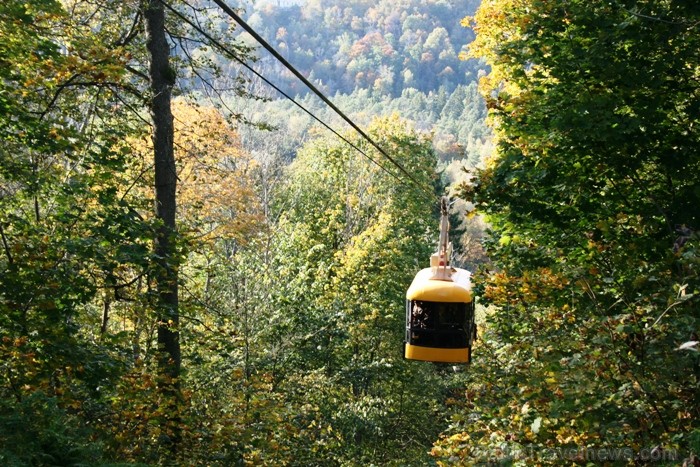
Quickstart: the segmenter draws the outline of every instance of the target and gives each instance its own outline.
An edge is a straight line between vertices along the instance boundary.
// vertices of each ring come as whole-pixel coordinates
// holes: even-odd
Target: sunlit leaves
[[[306,435],[296,455],[312,463],[323,457],[345,462],[383,463],[398,457],[408,459],[415,455],[424,460],[425,451],[438,430],[434,414],[444,386],[428,368],[408,365],[401,357],[402,326],[405,289],[420,266],[427,263],[437,222],[433,219],[434,205],[410,181],[398,180],[342,143],[320,139],[308,143],[291,167],[289,183],[279,200],[279,207],[284,209],[277,239],[277,257],[273,263],[278,276],[271,277],[275,292],[271,295],[275,308],[267,335],[280,337],[287,353],[279,370],[289,382],[280,382],[296,410],[314,417],[304,422]],[[368,131],[426,188],[436,182],[436,158],[428,140],[405,128],[400,118],[375,121]],[[296,387],[294,381],[305,381],[309,387]],[[435,381],[426,387],[419,380]],[[406,442],[407,437],[418,441],[414,445]]]
[[[176,101],[174,112],[176,120],[175,143],[177,147],[176,157],[179,161],[180,197],[181,215],[195,232],[196,236],[211,239],[229,239],[245,244],[255,234],[261,219],[255,205],[252,179],[256,164],[240,147],[237,135],[218,111],[212,108],[199,108]]]
[[[679,359],[675,347],[697,331],[697,314],[678,300],[676,289],[686,283],[694,289],[698,284],[697,272],[687,267],[696,260],[673,252],[680,230],[697,229],[697,215],[687,205],[699,203],[689,173],[698,168],[697,130],[689,130],[686,109],[698,87],[689,70],[698,68],[697,55],[675,48],[676,41],[698,43],[690,25],[698,10],[656,1],[643,2],[648,14],[615,3],[579,2],[487,1],[470,21],[479,32],[471,52],[489,60],[493,72],[481,83],[497,132],[497,152],[470,192],[494,227],[486,246],[498,269],[487,276],[484,297],[496,305],[484,333],[484,344],[494,350],[483,379],[469,388],[478,391],[493,384],[503,389],[496,395],[483,395],[475,404],[481,420],[494,424],[483,431],[465,429],[475,442],[489,449],[480,452],[454,448],[459,436],[440,442],[436,455],[455,454],[481,459],[498,446],[508,447],[515,460],[529,459],[522,447],[537,449],[591,445],[630,445],[639,450],[645,443],[687,448],[696,425],[677,415],[677,406],[697,406],[697,366],[688,358]],[[534,416],[527,419],[520,412],[504,410],[527,404]]]

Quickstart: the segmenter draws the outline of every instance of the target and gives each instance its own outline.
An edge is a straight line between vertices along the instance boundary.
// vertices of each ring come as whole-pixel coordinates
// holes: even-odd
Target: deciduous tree
[[[515,458],[541,455],[543,448],[574,449],[626,446],[636,452],[656,445],[678,450],[679,457],[698,452],[698,355],[678,350],[679,345],[697,336],[697,235],[699,194],[695,175],[700,165],[698,118],[697,52],[698,9],[686,3],[654,1],[636,2],[537,2],[517,0],[485,2],[471,21],[478,33],[472,52],[487,59],[493,70],[481,83],[497,133],[497,153],[464,196],[472,195],[493,226],[488,249],[497,269],[481,277],[484,297],[497,307],[488,317],[483,352],[487,354],[483,378],[468,385],[466,406],[472,412],[434,452],[438,455],[481,459],[506,445]],[[557,462],[556,458],[540,458],[541,462]],[[468,448],[456,447],[467,439]]]

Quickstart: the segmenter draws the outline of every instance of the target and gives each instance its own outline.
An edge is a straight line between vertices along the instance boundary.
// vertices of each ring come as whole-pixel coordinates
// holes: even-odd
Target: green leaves
[[[643,2],[655,15],[638,14],[618,4],[576,1],[565,4],[525,1],[488,2],[476,15],[477,39],[472,51],[489,59],[493,69],[482,85],[497,126],[497,152],[492,164],[481,173],[475,192],[477,207],[487,214],[494,230],[486,246],[498,272],[488,276],[484,297],[496,306],[484,335],[485,345],[498,349],[508,343],[510,352],[493,358],[485,368],[485,381],[472,380],[471,389],[485,388],[492,381],[504,387],[504,394],[484,397],[479,402],[489,407],[511,407],[535,400],[542,421],[528,420],[525,426],[513,412],[498,420],[486,413],[483,419],[496,425],[479,433],[480,442],[493,447],[489,436],[509,438],[538,449],[574,445],[665,445],[686,449],[695,424],[677,413],[673,403],[696,408],[698,375],[691,362],[679,360],[672,349],[690,333],[697,333],[698,319],[689,301],[679,302],[673,289],[686,282],[691,292],[699,286],[697,272],[688,268],[696,260],[672,253],[676,227],[684,225],[697,229],[697,214],[690,215],[686,203],[697,203],[696,194],[686,189],[691,179],[671,166],[682,158],[685,169],[698,170],[700,152],[684,148],[700,134],[680,123],[697,87],[686,70],[698,68],[697,57],[670,45],[679,40],[698,43],[688,27],[666,19],[697,14],[691,10],[655,1]],[[501,375],[492,365],[518,369],[514,375]]]
[[[294,452],[297,459],[316,464],[321,457],[339,462],[385,463],[391,460],[421,458],[438,431],[434,411],[444,386],[430,369],[407,364],[400,358],[405,289],[422,261],[427,262],[437,221],[432,218],[433,207],[411,184],[399,182],[343,144],[320,139],[308,144],[290,167],[289,181],[277,202],[282,215],[275,241],[274,275],[270,277],[272,307],[271,326],[261,336],[264,342],[275,337],[285,350],[285,357],[275,371],[280,373],[280,389],[296,412],[307,414],[298,428],[304,434]],[[435,165],[437,161],[428,141],[404,129],[400,119],[376,120],[369,130],[375,139],[418,179],[429,185],[436,182]],[[418,440],[418,446],[407,443],[408,438]],[[281,434],[287,443],[293,433]]]

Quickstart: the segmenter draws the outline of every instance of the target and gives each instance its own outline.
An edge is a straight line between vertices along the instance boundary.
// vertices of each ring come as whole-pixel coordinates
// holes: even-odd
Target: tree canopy
[[[698,340],[697,286],[698,168],[698,100],[697,7],[678,2],[573,2],[485,1],[476,16],[465,20],[478,33],[470,53],[487,58],[492,72],[480,82],[496,132],[496,152],[472,183],[463,186],[463,194],[473,200],[491,225],[487,251],[493,263],[491,272],[483,277],[483,297],[497,307],[489,316],[484,345],[490,349],[482,382],[475,378],[471,384],[473,413],[439,449],[440,455],[479,459],[489,454],[479,446],[509,452],[514,460],[544,456],[540,461],[558,463],[556,453],[571,448],[581,456],[584,448],[628,447],[626,460],[649,450],[675,449],[678,456],[698,452],[698,354],[678,347]],[[467,438],[475,448],[455,448]]]
[[[447,0],[284,0],[245,2],[245,18],[354,119],[405,171],[388,162],[366,139],[347,131],[271,59],[255,55],[252,42],[209,1],[105,0],[8,0],[0,10],[0,465],[415,465],[637,463],[660,460],[692,466],[700,452],[698,289],[699,41],[700,10],[693,2],[658,0],[582,1],[491,0],[462,2]],[[437,239],[440,195],[458,194],[450,212],[456,265],[472,268],[479,336],[470,367],[404,360],[405,294],[413,276],[427,264]],[[338,128],[344,140],[324,131],[289,102],[275,99],[236,64],[251,63],[294,95],[308,110]]]

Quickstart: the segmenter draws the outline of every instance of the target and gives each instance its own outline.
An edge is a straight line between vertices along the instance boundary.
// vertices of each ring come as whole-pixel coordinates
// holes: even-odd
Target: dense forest
[[[347,127],[255,44],[213,0],[7,0],[0,7],[0,465],[443,465],[700,464],[700,360],[698,222],[700,199],[700,8],[693,2],[658,0],[487,1],[419,0],[286,0],[231,4],[267,40],[357,122],[406,172],[396,171],[368,141]],[[405,293],[415,273],[426,266],[437,241],[439,196],[459,197],[451,214],[457,262],[473,270],[479,335],[470,366],[408,361],[403,358]],[[266,86],[242,64],[258,71],[339,132],[345,142]]]
[[[250,7],[244,1],[239,5],[245,9],[246,21],[267,41],[272,44],[309,79],[329,94],[349,94],[358,89],[368,89],[377,94],[398,97],[407,89],[412,88],[425,93],[444,87],[449,94],[458,86],[474,80],[480,68],[478,59],[460,60],[459,56],[473,37],[471,29],[462,27],[457,19],[474,12],[479,2],[447,0],[394,0],[345,2],[337,0],[308,0],[282,8],[269,1],[254,2]],[[261,53],[260,69],[266,71],[277,70],[293,93],[307,94],[308,90],[277,62]],[[255,45],[248,36],[247,44]]]
[[[459,161],[464,165],[474,166],[491,150],[489,129],[485,125],[486,108],[477,90],[477,80],[486,68],[481,60],[466,58],[466,45],[474,35],[456,20],[474,12],[478,2],[407,0],[377,2],[310,1],[290,3],[288,7],[279,7],[276,2],[241,3],[247,21],[257,32],[342,109],[365,126],[376,116],[398,113],[412,127],[424,132],[432,132],[435,149],[444,162]],[[274,136],[280,149],[291,158],[316,122],[258,80],[255,87],[257,94],[273,99],[267,102],[223,98],[226,106],[247,119],[273,126],[279,130]],[[255,68],[289,94],[300,98],[301,103],[328,122],[339,122],[338,117],[319,100],[311,95],[304,85],[270,55],[260,49]],[[269,140],[270,133],[256,134],[250,127],[242,130],[243,143],[247,146],[250,138]],[[223,70],[239,70],[236,63],[219,56],[218,63]],[[231,76],[238,73],[226,73],[214,80],[222,89],[230,85]],[[251,37],[244,33],[240,37],[244,44],[255,45]],[[212,14],[214,24],[222,18]]]

